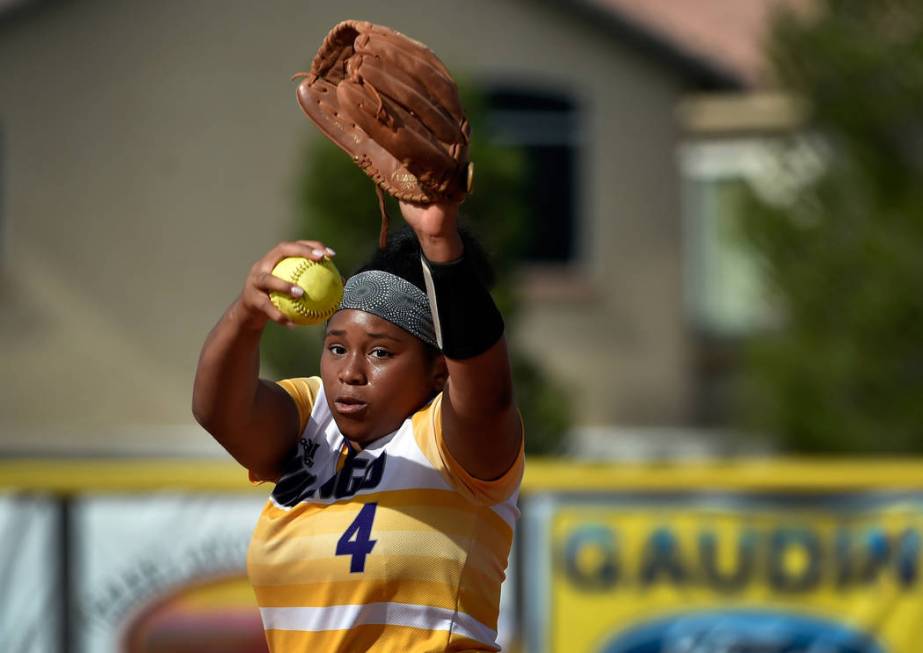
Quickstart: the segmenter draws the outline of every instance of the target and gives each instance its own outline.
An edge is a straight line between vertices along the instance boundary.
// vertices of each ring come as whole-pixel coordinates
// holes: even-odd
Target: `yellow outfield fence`
[[[793,458],[634,464],[591,464],[529,459],[519,501],[522,512],[503,596],[497,639],[506,650],[542,653],[920,653],[923,640],[923,585],[920,580],[923,545],[923,459],[800,459]],[[251,485],[244,470],[230,459],[27,459],[0,460],[0,562],[0,581],[9,590],[0,597],[0,650],[158,651],[153,641],[167,641],[171,620],[194,629],[204,651],[211,645],[235,653],[234,643],[261,642],[259,619],[244,580],[246,548],[255,520],[273,485]]]
[[[528,459],[522,489],[524,494],[540,492],[599,492],[634,490],[665,491],[707,487],[746,491],[786,490],[825,491],[838,488],[880,490],[923,489],[923,459],[782,459],[773,459],[655,463],[580,463],[546,459]],[[97,459],[11,458],[0,460],[0,489],[68,493],[91,492],[139,492],[167,488],[221,492],[252,492],[266,495],[266,487],[248,483],[246,471],[232,461],[211,459],[163,459],[151,458]]]

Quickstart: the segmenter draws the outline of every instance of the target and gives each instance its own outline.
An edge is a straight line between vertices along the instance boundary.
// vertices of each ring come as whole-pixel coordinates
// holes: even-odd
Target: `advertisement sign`
[[[918,653],[923,639],[923,597],[920,580],[921,537],[923,533],[923,493],[762,493],[734,492],[641,493],[619,492],[606,495],[563,495],[535,503],[537,518],[530,526],[545,552],[532,551],[530,571],[541,577],[525,597],[543,596],[528,609],[533,613],[529,650],[583,653]]]

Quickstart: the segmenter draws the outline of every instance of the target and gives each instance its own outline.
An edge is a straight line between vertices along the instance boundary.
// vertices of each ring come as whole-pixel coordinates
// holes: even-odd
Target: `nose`
[[[364,366],[364,357],[353,353],[343,359],[342,364],[339,369],[338,376],[340,382],[349,385],[364,385],[366,382],[366,374]]]

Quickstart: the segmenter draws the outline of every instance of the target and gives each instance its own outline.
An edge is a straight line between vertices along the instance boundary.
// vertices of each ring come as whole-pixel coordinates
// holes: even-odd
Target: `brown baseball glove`
[[[379,245],[384,249],[388,225],[382,190],[401,200],[420,203],[462,200],[471,187],[474,166],[468,161],[469,125],[461,107],[457,86],[443,64],[428,47],[390,28],[363,21],[346,20],[336,25],[328,34],[314,58],[309,72],[295,74],[292,79],[303,78],[296,91],[297,100],[303,111],[327,137],[343,150],[375,181],[382,215],[382,227]]]

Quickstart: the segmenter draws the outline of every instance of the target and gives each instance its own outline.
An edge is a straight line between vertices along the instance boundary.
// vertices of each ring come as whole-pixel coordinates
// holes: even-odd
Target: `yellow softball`
[[[297,324],[308,325],[322,323],[331,317],[341,302],[343,291],[343,284],[339,271],[327,257],[320,262],[300,257],[288,257],[279,261],[272,271],[273,275],[300,287],[305,291],[300,298],[293,297],[287,293],[271,292],[270,297],[273,304],[287,317]]]

